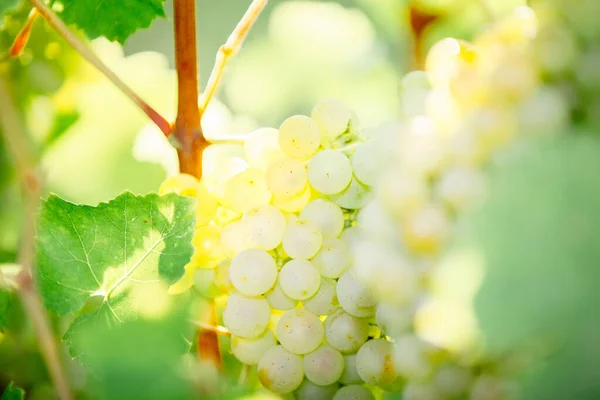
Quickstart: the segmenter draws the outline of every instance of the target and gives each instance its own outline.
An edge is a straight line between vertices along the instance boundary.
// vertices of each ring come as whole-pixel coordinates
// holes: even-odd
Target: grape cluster
[[[262,128],[248,135],[242,146],[215,146],[206,150],[203,181],[182,174],[166,179],[160,193],[176,192],[198,198],[197,226],[194,241],[196,251],[182,280],[172,288],[173,293],[193,287],[205,296],[223,299],[221,320],[231,334],[231,353],[242,363],[256,367],[261,385],[275,393],[300,399],[374,399],[378,391],[401,392],[404,400],[429,400],[467,398],[472,400],[505,399],[513,395],[514,385],[503,372],[502,361],[478,359],[472,316],[459,305],[439,296],[439,267],[446,262],[446,246],[463,212],[483,197],[486,188],[483,170],[518,134],[547,135],[556,132],[568,113],[563,97],[552,87],[541,85],[536,54],[530,47],[536,33],[536,18],[531,8],[519,7],[514,14],[491,25],[470,44],[456,39],[443,39],[428,52],[425,70],[410,73],[401,81],[402,117],[399,122],[371,131],[359,129],[356,115],[338,100],[325,100],[316,105],[310,117],[299,115],[286,119],[278,129]],[[544,118],[539,112],[553,110],[551,118]]]

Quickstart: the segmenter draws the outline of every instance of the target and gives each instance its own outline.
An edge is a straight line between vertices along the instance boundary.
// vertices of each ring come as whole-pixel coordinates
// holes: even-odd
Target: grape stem
[[[192,321],[192,322],[195,326],[208,331],[214,332],[220,335],[229,336],[231,336],[231,332],[226,328],[222,326],[218,325],[211,325],[201,321]]]
[[[208,80],[207,86],[202,95],[200,102],[200,111],[201,115],[205,111],[217,88],[222,78],[226,66],[231,57],[235,55],[241,47],[250,30],[267,4],[269,0],[254,0],[251,4],[244,15],[228,38],[225,44],[220,47],[216,57],[215,63]]]
[[[16,37],[10,49],[9,53],[10,57],[16,57],[20,55],[26,46],[28,42],[33,24],[38,19],[39,15],[37,8],[33,8],[29,14],[26,22]]]
[[[35,7],[41,16],[46,20],[48,24],[60,34],[79,54],[103,74],[119,89],[139,107],[158,127],[168,137],[171,132],[171,126],[168,121],[142,99],[130,88],[105,64],[70,30],[62,20],[46,5],[43,0],[30,0],[31,4]]]
[[[33,279],[33,274],[35,251],[35,220],[43,184],[38,168],[38,162],[32,147],[25,137],[19,117],[3,79],[0,77],[0,123],[8,148],[14,159],[17,173],[20,177],[23,190],[25,209],[24,222],[18,255],[18,262],[22,268],[17,277],[17,283],[18,293],[25,311],[30,319],[37,337],[41,354],[45,362],[59,398],[63,400],[69,400],[73,399],[60,357],[59,347],[52,331],[49,319]]]

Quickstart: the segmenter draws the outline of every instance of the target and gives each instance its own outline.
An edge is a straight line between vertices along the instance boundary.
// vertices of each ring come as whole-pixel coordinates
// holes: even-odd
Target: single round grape
[[[344,355],[344,370],[339,380],[342,384],[346,385],[353,384],[359,384],[363,382],[358,373],[356,369],[356,354],[350,354],[348,355]]]
[[[356,245],[364,241],[364,233],[362,229],[356,225],[355,225],[348,228],[344,229],[340,237],[340,238],[350,249],[355,248]]]
[[[376,183],[380,168],[379,166],[380,160],[377,156],[375,147],[376,143],[372,141],[370,141],[359,144],[356,148],[351,158],[351,162],[354,174],[359,181],[368,186],[372,186]]]
[[[351,269],[342,275],[337,282],[336,291],[338,300],[342,308],[349,314],[355,317],[361,318],[373,316],[375,311],[376,301],[370,289],[357,279]]]
[[[291,353],[281,346],[276,346],[268,349],[258,363],[258,376],[259,380],[264,387],[273,392],[281,395],[289,393],[293,391],[299,387],[303,380],[304,376],[302,357]]]
[[[206,158],[203,159],[203,165],[210,166],[210,168],[203,168],[203,175],[202,179],[211,195],[220,201],[225,201],[225,191],[227,183],[232,177],[248,168],[248,163],[241,158],[237,157],[227,157],[229,158],[220,159],[212,165],[208,164]],[[215,145],[210,145],[207,150],[213,147]]]
[[[321,279],[321,284],[316,294],[310,298],[303,301],[303,307],[316,315],[328,315],[335,311],[339,306],[336,294],[336,290],[335,288],[336,282],[328,279]]]
[[[313,264],[318,270],[322,277],[328,278],[337,279],[351,266],[352,260],[352,254],[350,249],[344,241],[335,238],[324,240],[321,248],[315,257],[311,260]]]
[[[437,188],[440,198],[451,207],[458,209],[470,204],[474,201],[482,197],[484,189],[484,178],[481,173],[471,168],[465,167],[456,167],[446,171],[441,178]]]
[[[286,157],[286,158],[279,159],[270,164],[266,172],[266,179],[267,185],[273,194],[279,196],[293,196],[302,192],[308,183],[306,167],[302,162],[291,158]]]
[[[235,210],[241,213],[247,212],[252,209],[269,203],[271,199],[271,193],[268,188],[265,180],[264,173],[260,170],[253,168],[249,168],[235,175],[227,181],[225,188],[225,201]]]
[[[327,342],[334,348],[343,353],[353,353],[359,350],[362,345],[366,342],[369,332],[369,324],[367,320],[353,317],[342,310],[338,310],[326,318],[325,323],[325,334]]]
[[[282,292],[281,286],[278,281],[271,290],[266,296],[266,298],[270,305],[273,309],[287,311],[285,310],[290,310],[297,305],[298,301],[290,298]]]
[[[349,159],[343,153],[333,150],[322,150],[315,155],[308,163],[308,181],[314,189],[321,193],[331,195],[341,192],[349,185],[352,179],[352,167]]]
[[[261,128],[248,134],[244,142],[244,150],[245,158],[252,167],[264,170],[274,161],[285,156],[278,143],[278,130],[273,128]]]
[[[445,210],[439,206],[431,204],[408,217],[404,229],[404,240],[407,248],[418,254],[434,254],[441,249],[450,230],[450,222]]]
[[[343,213],[339,206],[329,201],[322,199],[316,199],[308,204],[302,211],[300,214],[300,218],[314,223],[320,230],[324,238],[334,238],[339,237],[343,229],[345,220]]]
[[[332,384],[338,381],[342,374],[344,367],[344,359],[340,352],[334,349],[330,346],[326,344],[323,344],[314,351],[305,355],[303,361],[305,374],[308,379],[315,384],[324,386]]]
[[[273,334],[269,329],[264,334],[257,338],[253,339],[248,339],[235,336],[231,336],[231,348],[232,352],[237,359],[243,363],[249,365],[254,365],[258,363],[262,357],[271,347],[275,347],[277,343]]]
[[[301,211],[309,202],[311,198],[312,192],[312,188],[307,184],[302,192],[296,195],[292,196],[273,196],[272,203],[279,209],[284,212],[291,213],[295,213]]]
[[[384,339],[375,339],[367,342],[361,347],[357,354],[356,363],[357,372],[361,378],[366,382],[373,385],[384,385],[393,383],[397,379],[397,374],[395,370],[393,358],[394,344]]]
[[[367,388],[363,386],[357,385],[349,385],[345,386],[338,390],[332,400],[375,400],[375,398],[371,391]]]
[[[314,296],[317,292],[321,282],[321,278],[318,271],[310,261],[299,259],[295,259],[287,262],[282,268],[279,274],[279,283],[284,294],[295,300],[304,300]]]
[[[281,243],[286,225],[286,220],[284,215],[277,207],[270,205],[265,205],[249,211],[242,217],[247,226],[248,233],[251,237],[251,241],[257,244],[258,247],[264,250],[271,250],[275,248]]]
[[[296,115],[288,118],[282,124],[279,129],[278,142],[281,149],[290,157],[302,160],[307,160],[317,151],[320,146],[321,138],[319,127],[315,121],[308,117],[300,115]]]
[[[398,217],[403,217],[414,212],[427,202],[429,197],[429,190],[426,182],[424,178],[397,171],[389,171],[388,173],[384,173],[380,180],[377,190],[377,197],[386,207],[392,214]]]
[[[295,354],[303,355],[314,351],[322,342],[324,335],[324,329],[321,320],[313,314],[303,309],[294,309],[283,314],[279,320],[277,327],[277,336],[282,346],[289,351]]]
[[[349,186],[340,193],[333,195],[328,198],[341,207],[348,209],[359,209],[365,206],[371,200],[371,192],[368,187],[364,185],[354,178],[352,179]]]
[[[403,391],[403,400],[441,400],[445,398],[437,391],[435,386],[430,383],[427,384],[415,382],[408,382]]]
[[[335,384],[325,386],[317,385],[311,382],[307,379],[305,379],[300,386],[294,393],[294,400],[331,400],[335,394],[338,389],[339,385]]]
[[[427,344],[416,336],[408,334],[395,338],[394,362],[396,371],[402,376],[408,379],[422,381],[429,377],[432,374],[433,368],[432,362],[427,358]]]
[[[187,174],[183,173],[179,173],[179,174],[172,176],[166,178],[161,184],[157,193],[161,196],[171,193],[176,193],[183,196],[197,197],[198,186],[200,182],[194,176]]]
[[[257,296],[265,293],[273,287],[277,278],[277,267],[274,259],[266,251],[258,249],[249,249],[241,252],[232,259],[229,271],[230,280],[235,288],[241,293],[248,296]]]
[[[312,119],[316,121],[321,130],[322,136],[328,140],[332,140],[348,130],[349,125],[353,116],[352,111],[344,104],[340,101],[336,99],[325,99],[318,102],[314,107],[311,114]]]
[[[447,364],[439,367],[434,377],[433,382],[438,391],[445,396],[452,397],[456,397],[466,392],[472,381],[473,377],[471,371],[467,368],[456,365]]]
[[[270,308],[268,302],[262,298],[251,298],[235,293],[230,296],[223,312],[223,320],[224,324],[233,335],[245,338],[255,338],[261,335],[266,329],[270,321]]]
[[[384,243],[388,243],[392,245],[396,245],[400,232],[399,225],[394,217],[385,207],[380,201],[372,201],[360,210],[357,219],[358,225],[364,232],[365,236],[372,240],[378,240]]]
[[[237,254],[246,249],[258,247],[258,244],[253,239],[249,228],[250,228],[246,220],[242,219],[242,220],[235,221],[226,225],[221,232],[220,239],[220,243],[224,253],[228,257],[232,258]]]
[[[376,306],[376,321],[378,326],[385,335],[392,337],[396,337],[406,333],[411,329],[415,315],[415,311],[413,305],[400,307],[390,303],[382,302]]]
[[[290,257],[300,259],[310,259],[318,252],[321,247],[323,239],[322,234],[319,229],[315,224],[305,220],[299,219],[293,223],[287,226],[282,241],[283,249]]]

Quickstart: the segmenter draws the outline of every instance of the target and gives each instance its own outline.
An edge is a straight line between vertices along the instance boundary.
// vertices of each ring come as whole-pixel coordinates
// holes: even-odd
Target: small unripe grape
[[[290,157],[302,160],[307,160],[318,150],[321,140],[321,136],[318,125],[315,121],[308,117],[300,115],[296,115],[288,118],[282,124],[279,129],[278,142],[282,150]]]
[[[350,183],[352,179],[352,167],[349,159],[343,154],[334,150],[323,150],[316,154],[308,163],[308,180],[312,187],[319,192],[325,194],[335,194],[344,190]]]

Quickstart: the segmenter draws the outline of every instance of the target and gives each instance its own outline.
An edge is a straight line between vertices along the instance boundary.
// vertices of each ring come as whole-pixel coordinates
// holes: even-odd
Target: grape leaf
[[[12,306],[15,299],[13,293],[3,288],[0,288],[0,332],[4,332],[5,328],[7,328],[9,324],[9,318],[10,310]]]
[[[107,203],[101,203],[96,207],[72,204],[52,194],[42,205],[38,225],[37,250],[37,280],[41,294],[48,308],[62,316],[80,310],[91,297],[101,299],[98,308],[76,318],[72,325],[69,337],[83,326],[92,325],[114,325],[139,317],[139,311],[136,307],[136,297],[147,288],[153,289],[157,285],[174,283],[183,275],[185,266],[193,253],[192,239],[195,222],[195,203],[193,199],[171,194],[161,197],[155,194],[140,197],[127,192]],[[157,297],[167,292],[158,290]],[[79,355],[71,349],[74,357]]]
[[[139,29],[149,27],[155,18],[165,16],[163,5],[164,0],[61,0],[64,9],[60,13],[62,19],[69,24],[73,24],[80,28],[92,39],[103,36],[112,41],[117,41],[122,44],[126,43],[127,38]]]
[[[24,390],[14,385],[14,382],[11,382],[5,390],[0,398],[0,400],[23,400],[24,398],[24,394],[25,394]]]

